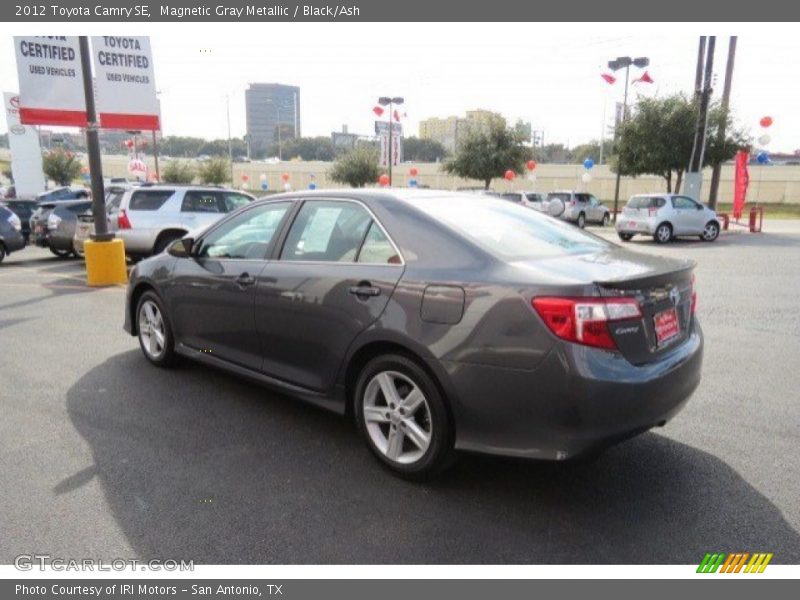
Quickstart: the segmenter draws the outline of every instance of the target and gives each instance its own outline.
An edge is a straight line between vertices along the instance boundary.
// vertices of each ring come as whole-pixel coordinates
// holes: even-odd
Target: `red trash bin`
[[[761,232],[762,228],[763,220],[763,207],[751,207],[749,215],[749,232]]]

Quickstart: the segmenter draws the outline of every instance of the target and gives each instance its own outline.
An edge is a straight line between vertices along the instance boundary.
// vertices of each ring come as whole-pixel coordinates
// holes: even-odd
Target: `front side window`
[[[678,196],[673,198],[673,207],[677,209],[696,209],[698,205],[691,199],[687,197]]]
[[[187,191],[184,197],[181,208],[181,212],[204,213],[221,213],[219,193],[211,191]]]
[[[286,239],[281,256],[281,260],[327,262],[355,262],[358,250],[364,239],[371,221],[369,213],[360,205],[350,202],[322,201],[307,201],[298,213]]]
[[[266,257],[269,247],[273,240],[284,217],[291,206],[290,202],[282,202],[258,206],[237,215],[214,230],[201,240],[201,244],[196,256],[223,259],[262,259]]]

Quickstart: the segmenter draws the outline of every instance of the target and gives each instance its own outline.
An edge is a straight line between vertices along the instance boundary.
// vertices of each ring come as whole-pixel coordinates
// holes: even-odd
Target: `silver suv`
[[[217,187],[158,184],[125,189],[118,197],[107,197],[107,207],[110,229],[120,238],[124,240],[126,255],[145,256],[162,252],[169,244],[193,230],[208,227],[228,213],[254,200],[253,196],[237,190]]]
[[[554,217],[574,223],[583,229],[587,222],[599,223],[604,226],[608,225],[610,216],[609,209],[592,195],[587,193],[568,191],[555,191],[548,194],[541,206],[541,210]]]

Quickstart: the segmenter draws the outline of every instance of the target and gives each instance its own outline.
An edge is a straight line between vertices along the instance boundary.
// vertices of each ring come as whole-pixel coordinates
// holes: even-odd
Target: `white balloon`
[[[267,179],[267,175],[263,173],[260,176],[260,180],[262,181],[266,181]]]
[[[532,182],[535,182],[536,180],[536,174],[532,172],[529,172],[527,176],[528,180]]]
[[[771,138],[768,134],[764,134],[758,138],[758,141],[760,145],[765,146],[769,144],[771,140]]]
[[[582,181],[585,183],[589,183],[592,179],[592,177],[590,173],[587,172],[582,175]]]
[[[284,184],[284,190],[288,192],[292,190],[292,187],[290,183],[288,182]]]

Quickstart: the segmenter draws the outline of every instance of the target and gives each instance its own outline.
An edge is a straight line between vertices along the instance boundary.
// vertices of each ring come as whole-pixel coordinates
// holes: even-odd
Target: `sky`
[[[226,96],[229,100],[232,136],[239,137],[245,133],[244,91],[250,82],[276,82],[301,86],[302,135],[326,135],[346,124],[353,133],[369,134],[374,130],[372,109],[379,95],[405,96],[405,134],[416,135],[420,119],[464,114],[466,110],[481,108],[499,112],[511,121],[521,118],[544,132],[545,142],[560,142],[572,147],[602,135],[604,106],[608,123],[612,122],[614,102],[623,100],[623,76],[611,87],[600,76],[608,60],[624,55],[649,57],[651,65],[646,69],[656,83],[632,85],[630,93],[631,102],[640,94],[651,96],[693,91],[698,34],[717,33],[715,98],[721,94],[730,33],[739,35],[732,90],[732,107],[738,123],[757,137],[763,133],[758,122],[763,115],[774,118],[768,150],[789,152],[800,148],[800,79],[795,65],[800,53],[800,37],[785,24],[714,26],[725,31],[704,31],[700,24],[560,24],[514,23],[445,24],[409,23],[379,24],[369,23],[208,24],[40,24],[24,26],[14,34],[150,34],[157,86],[161,96],[163,134],[227,138]],[[9,31],[0,35],[0,83],[3,91],[16,91],[17,83],[12,41]],[[632,68],[631,79],[642,72]]]

